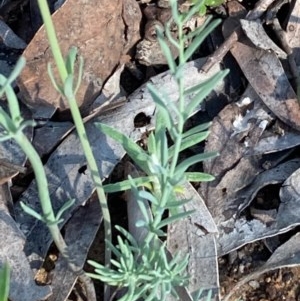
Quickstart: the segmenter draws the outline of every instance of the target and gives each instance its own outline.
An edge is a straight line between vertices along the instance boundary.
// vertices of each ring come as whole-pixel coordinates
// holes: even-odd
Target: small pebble
[[[245,269],[245,265],[244,264],[240,264],[239,267],[239,273],[242,274],[244,273]]]
[[[250,286],[254,289],[258,289],[260,286],[259,282],[256,280],[252,280],[248,283],[249,285]]]
[[[266,283],[270,283],[272,279],[270,278],[272,277],[268,277],[264,279],[266,280],[265,281]]]
[[[282,281],[284,282],[288,282],[293,278],[294,274],[290,271],[283,273],[282,277]]]
[[[277,291],[275,287],[273,286],[269,286],[266,288],[266,292],[267,292],[270,299],[273,300],[275,299],[277,295]]]

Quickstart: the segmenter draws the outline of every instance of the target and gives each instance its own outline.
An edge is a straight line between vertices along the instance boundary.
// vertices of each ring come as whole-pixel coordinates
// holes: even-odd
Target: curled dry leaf
[[[84,59],[84,68],[82,84],[77,94],[78,105],[81,107],[82,111],[86,110],[98,94],[101,89],[103,84],[119,63],[123,55],[136,43],[139,38],[139,33],[138,28],[141,17],[141,13],[138,5],[135,0],[120,0],[116,1],[102,0],[100,4],[97,0],[84,1],[86,0],[68,0],[58,11],[53,14],[53,20],[59,42],[64,56],[66,56],[71,46],[76,46]],[[24,55],[27,60],[27,64],[22,73],[18,82],[25,102],[31,107],[34,113],[34,117],[40,117],[49,118],[57,108],[64,110],[68,108],[68,104],[53,87],[50,81],[47,71],[47,63],[54,65],[51,50],[46,36],[44,26],[36,34],[24,52]],[[54,75],[58,81],[58,75],[55,68]]]
[[[291,127],[299,131],[300,129],[300,109],[296,94],[295,93],[276,54],[272,51],[268,51],[257,48],[243,35],[238,43],[237,41],[230,51],[238,63],[248,81],[264,103],[278,118]],[[231,26],[230,20],[224,23],[228,26],[223,26],[224,35],[228,37],[229,33],[228,30]]]

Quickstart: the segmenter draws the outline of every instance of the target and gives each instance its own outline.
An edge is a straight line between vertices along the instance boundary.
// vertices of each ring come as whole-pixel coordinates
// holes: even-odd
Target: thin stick
[[[216,63],[220,63],[223,59],[227,53],[234,45],[238,40],[238,31],[240,27],[239,27],[234,30],[234,31],[223,43],[213,54],[209,56],[206,62],[201,69],[201,71],[207,73]],[[246,17],[247,20],[253,20],[258,19],[275,0],[260,0],[255,6],[255,8],[251,11],[250,11]]]

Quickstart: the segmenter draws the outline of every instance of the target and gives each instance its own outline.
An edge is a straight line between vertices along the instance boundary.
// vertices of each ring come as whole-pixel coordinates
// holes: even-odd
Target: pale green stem
[[[76,129],[85,154],[89,168],[91,171],[92,178],[94,182],[102,211],[104,221],[105,237],[107,240],[111,242],[111,221],[106,198],[102,184],[98,168],[90,145],[87,136],[85,129],[75,97],[71,98],[73,99],[68,99],[69,106]],[[46,0],[38,0],[39,6],[46,30],[48,37],[49,42],[60,76],[63,85],[68,76],[67,70],[61,52],[56,36],[54,26],[51,17],[48,5]],[[105,262],[106,266],[110,266],[111,253],[110,249],[106,245],[105,254]]]
[[[48,221],[47,225],[54,241],[57,247],[61,253],[65,256],[67,256],[67,247],[63,238],[60,232],[58,225],[56,224],[48,225],[55,222],[55,217],[52,206],[50,198],[47,179],[43,164],[38,154],[28,139],[23,132],[19,132],[13,137],[16,141],[28,158],[30,162],[34,172],[39,196],[44,218]]]
[[[64,59],[61,52],[54,27],[51,16],[47,0],[38,0],[38,3],[39,7],[45,27],[45,28],[50,46],[52,51],[53,56],[57,66],[58,70],[62,83],[64,83],[68,75],[65,65]]]
[[[170,165],[169,174],[169,178],[173,178],[177,164],[181,146],[182,140],[182,134],[185,120],[182,118],[184,110],[185,105],[184,90],[184,82],[182,77],[178,77],[176,81],[177,81],[179,98],[179,111],[182,116],[178,116],[177,131],[177,137],[174,143],[174,154]],[[179,67],[185,63],[184,54],[183,28],[183,24],[179,22],[178,26],[178,30],[179,56]],[[171,192],[169,187],[165,185],[160,185],[163,189],[160,200],[160,207],[162,208],[166,207]],[[156,227],[163,218],[163,211],[161,214],[157,214],[154,216],[153,227]],[[149,235],[146,239],[146,241],[150,241],[153,236]]]
[[[69,99],[70,108],[72,115],[76,128],[87,162],[89,169],[90,169],[92,178],[96,188],[97,193],[101,207],[104,221],[105,237],[107,240],[111,242],[112,238],[110,213],[108,209],[106,197],[103,187],[98,168],[97,164],[90,145],[88,139],[78,106],[74,97],[73,99]],[[105,258],[105,262],[107,266],[110,262],[111,256],[110,248],[106,247]]]

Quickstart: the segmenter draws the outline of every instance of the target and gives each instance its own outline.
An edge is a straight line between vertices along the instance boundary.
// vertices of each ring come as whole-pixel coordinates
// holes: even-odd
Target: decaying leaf
[[[123,55],[136,43],[139,38],[138,28],[141,16],[138,4],[133,0],[122,0],[114,1],[104,0],[100,3],[96,0],[67,0],[60,9],[53,14],[53,20],[60,45],[65,57],[71,46],[76,46],[84,59],[84,65],[83,80],[77,95],[78,104],[82,111],[86,111],[100,91],[104,83],[119,63]],[[18,81],[25,103],[31,107],[35,118],[49,118],[57,108],[64,110],[68,108],[68,104],[53,87],[47,73],[47,63],[54,65],[52,56],[46,36],[44,26],[36,34],[24,52],[27,63]],[[55,76],[59,83],[57,72],[55,71]]]
[[[206,300],[206,294],[212,289],[212,300],[219,300],[219,284],[216,245],[215,241],[218,234],[218,230],[203,200],[199,194],[190,183],[186,182],[183,187],[184,188],[183,193],[178,194],[178,198],[184,200],[192,200],[183,206],[185,211],[195,210],[195,212],[188,218],[179,221],[169,226],[168,230],[167,243],[168,248],[172,254],[177,252],[188,253],[189,257],[188,272],[191,278],[188,287],[189,291],[193,293],[201,288],[204,290],[199,300]]]
[[[291,127],[297,130],[300,130],[300,108],[297,96],[294,91],[277,56],[273,51],[269,51],[258,49],[251,44],[251,42],[244,37],[241,37],[239,42],[236,42],[230,51],[234,56],[250,84],[264,103],[278,118]],[[228,35],[227,28],[225,25],[224,30],[224,35]]]
[[[232,210],[233,214],[220,224],[219,229],[220,235],[217,241],[218,255],[225,254],[246,244],[254,241],[286,232],[300,224],[299,211],[299,203],[298,192],[295,185],[300,173],[300,163],[299,158],[279,165],[276,168],[268,170],[257,176],[255,181],[247,188],[237,194],[237,198],[232,203]],[[288,179],[282,185],[280,192],[280,202],[276,217],[272,222],[265,223],[261,220],[253,217],[251,220],[247,220],[241,213],[244,208],[249,205],[255,196],[257,191],[263,187],[270,184],[282,183],[284,179]]]
[[[2,243],[0,245],[0,266],[1,268],[6,261],[8,263],[11,269],[9,299],[16,301],[37,301],[44,300],[51,294],[51,290],[49,286],[38,286],[35,282],[33,272],[30,266],[23,249],[24,248],[25,240],[24,234],[20,231],[16,223],[9,213],[7,205],[10,192],[9,191],[8,185],[0,185],[0,239]]]
[[[279,58],[284,59],[286,59],[287,55],[283,50],[276,45],[266,33],[260,20],[251,21],[249,20],[241,19],[241,26],[244,32],[254,45],[259,49],[263,49],[267,51],[271,51],[269,50],[275,51]]]

